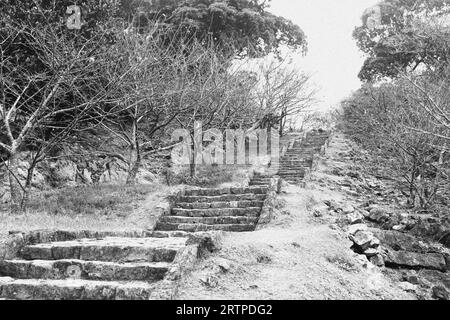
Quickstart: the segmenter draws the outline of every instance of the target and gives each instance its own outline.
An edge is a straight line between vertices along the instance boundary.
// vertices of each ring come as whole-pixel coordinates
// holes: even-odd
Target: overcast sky
[[[361,24],[361,16],[365,9],[376,4],[380,0],[272,0],[270,11],[289,19],[301,27],[308,37],[309,51],[306,57],[295,56],[295,63],[303,70],[313,75],[313,80],[320,89],[319,98],[324,101],[319,106],[324,109],[337,104],[354,90],[359,88],[360,84],[357,75],[364,61],[363,55],[358,49],[352,37],[353,29]]]

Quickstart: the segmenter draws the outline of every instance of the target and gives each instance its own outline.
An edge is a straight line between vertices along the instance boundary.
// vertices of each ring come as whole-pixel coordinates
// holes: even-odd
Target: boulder
[[[432,290],[433,294],[433,298],[440,300],[444,300],[446,301],[450,300],[450,292],[443,287],[441,286],[434,286]]]
[[[364,220],[364,216],[361,214],[357,212],[353,212],[348,215],[347,218],[348,223],[352,225],[357,224],[361,224]]]
[[[376,237],[380,240],[383,246],[391,248],[396,251],[410,251],[415,252],[424,253],[430,250],[429,246],[423,243],[413,236],[405,233],[394,231],[388,231],[384,230],[374,229],[373,232]]]
[[[384,267],[385,263],[382,255],[381,254],[377,254],[377,255],[370,257],[370,259],[369,259],[372,264],[379,267]]]
[[[401,232],[406,230],[406,226],[404,225],[396,225],[391,228],[395,231]]]
[[[371,210],[370,209],[370,213],[367,218],[371,221],[373,222],[380,223],[380,224],[385,223],[389,220],[390,216],[390,215],[386,210],[379,208],[375,208]]]
[[[374,236],[372,232],[366,231],[359,231],[355,234],[350,236],[350,240],[354,241],[354,246],[358,253],[359,252],[363,252],[370,248],[375,248],[379,246],[380,245],[380,241]]]
[[[435,270],[420,270],[417,277],[421,285],[425,286],[426,287],[431,287],[436,286],[438,285],[443,286],[448,290],[450,290],[450,275],[449,273],[445,273]]]
[[[364,251],[364,255],[365,255],[369,258],[370,258],[379,254],[379,250],[376,248],[370,248]]]
[[[16,258],[18,254],[22,248],[25,244],[25,240],[22,234],[18,233],[16,234],[12,234],[5,238],[7,239],[0,240],[0,260],[8,260]]]
[[[445,246],[445,247],[450,248],[450,231],[446,231],[443,236],[439,239],[439,242]]]
[[[341,209],[344,214],[350,214],[355,212],[355,208],[352,205],[348,204],[344,204],[346,205],[343,205]]]
[[[218,258],[216,261],[217,266],[221,269],[220,270],[224,273],[228,272],[231,268],[231,265],[229,261],[223,258]]]
[[[420,253],[405,251],[400,251],[386,250],[383,257],[385,262],[386,266],[394,268],[417,269],[428,269],[446,271],[446,263],[443,255],[439,253]]]
[[[368,228],[366,224],[363,224],[362,223],[358,224],[350,225],[348,228],[348,234],[350,235],[354,235],[359,231],[368,231]]]

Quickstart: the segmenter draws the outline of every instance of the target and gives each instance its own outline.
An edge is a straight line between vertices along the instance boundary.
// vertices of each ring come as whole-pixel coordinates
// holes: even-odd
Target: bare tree
[[[80,40],[75,35],[58,33],[51,25],[35,28],[25,22],[20,23],[5,21],[0,30],[3,39],[0,45],[0,116],[1,124],[0,147],[7,155],[11,197],[11,208],[13,212],[20,211],[24,206],[34,169],[37,163],[44,160],[49,153],[64,141],[74,138],[74,132],[84,130],[94,122],[99,122],[98,115],[95,111],[99,106],[110,105],[109,112],[114,114],[117,110],[111,93],[115,92],[125,74],[118,75],[111,81],[105,81],[104,71],[107,65],[115,63],[109,51],[101,45],[109,40],[106,34],[98,34],[89,39]],[[25,184],[20,180],[18,164],[20,151],[33,149],[34,153]],[[24,50],[29,56],[23,56]]]
[[[282,136],[289,119],[294,118],[303,113],[316,102],[315,97],[316,91],[311,87],[309,76],[297,70],[286,66],[283,61],[280,62],[272,62],[267,65],[263,64],[260,69],[260,82],[256,89],[256,97],[260,112],[258,116],[260,120],[260,124],[271,126],[278,124],[280,137]]]

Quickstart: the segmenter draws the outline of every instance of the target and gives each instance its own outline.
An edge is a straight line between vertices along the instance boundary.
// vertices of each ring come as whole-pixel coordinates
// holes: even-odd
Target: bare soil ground
[[[324,209],[323,200],[343,201],[347,199],[346,195],[340,191],[335,191],[316,183],[316,179],[312,179],[304,190],[295,186],[287,186],[280,198],[280,207],[272,223],[262,230],[254,232],[225,234],[222,250],[199,261],[194,271],[181,282],[178,299],[220,299],[229,300],[252,299],[306,299],[337,300],[350,299],[354,300],[415,299],[414,295],[401,289],[399,284],[384,274],[377,268],[368,262],[365,257],[355,254],[350,248],[352,244],[345,234],[335,223],[337,217],[314,214]],[[328,159],[339,158],[338,153],[347,146],[345,138],[340,135],[335,135],[328,151]],[[322,163],[314,174],[323,178],[327,176],[327,172],[332,163]]]

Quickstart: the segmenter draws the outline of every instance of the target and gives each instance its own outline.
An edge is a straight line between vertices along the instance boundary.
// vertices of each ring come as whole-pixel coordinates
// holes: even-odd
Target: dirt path
[[[191,275],[182,281],[178,299],[338,299],[415,299],[414,295],[406,292],[367,261],[365,257],[358,256],[350,249],[351,243],[344,232],[334,224],[336,217],[325,214],[313,214],[324,210],[323,200],[345,201],[345,194],[331,190],[325,185],[312,182],[304,189],[288,185],[280,197],[285,204],[270,225],[264,229],[256,232],[224,235],[222,250],[200,261]],[[342,136],[334,136],[327,158],[334,159],[345,146]],[[321,177],[325,177],[328,166],[322,163],[316,174]]]

